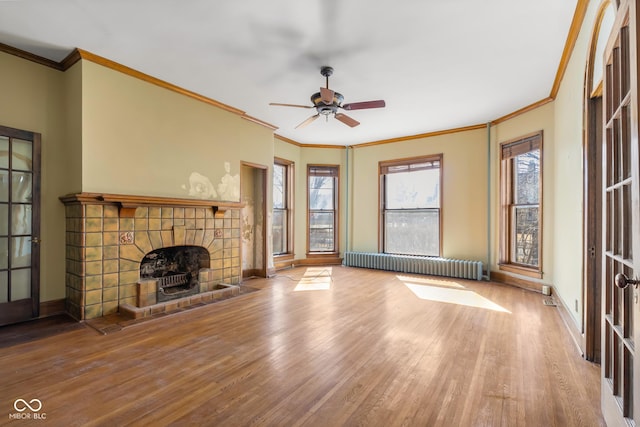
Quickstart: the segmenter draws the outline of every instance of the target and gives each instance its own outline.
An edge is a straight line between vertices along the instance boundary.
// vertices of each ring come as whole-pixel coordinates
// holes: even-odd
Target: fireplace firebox
[[[162,302],[197,294],[199,290],[199,271],[203,268],[209,268],[209,253],[205,248],[198,246],[176,246],[157,249],[150,252],[142,259],[140,266],[140,279],[157,279],[157,302]]]

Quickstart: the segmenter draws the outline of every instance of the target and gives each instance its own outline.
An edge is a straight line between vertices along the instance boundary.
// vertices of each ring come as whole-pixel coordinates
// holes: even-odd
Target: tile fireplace
[[[60,197],[66,208],[66,311],[77,320],[86,320],[118,312],[124,307],[135,307],[173,300],[172,295],[183,300],[185,296],[216,288],[220,285],[238,285],[241,277],[240,246],[240,213],[242,203],[90,193],[80,193]],[[152,293],[161,288],[151,301],[144,302],[150,296],[140,292],[151,282],[155,283]]]

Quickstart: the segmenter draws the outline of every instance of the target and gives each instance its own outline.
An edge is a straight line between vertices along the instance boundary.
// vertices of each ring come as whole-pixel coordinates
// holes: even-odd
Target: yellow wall
[[[599,1],[591,1],[559,91],[555,101],[555,142],[552,153],[556,178],[553,205],[555,222],[554,259],[554,289],[572,315],[578,327],[582,330],[583,306],[583,295],[582,288],[584,263],[583,254],[583,124],[585,72],[591,35],[594,27]]]
[[[239,192],[236,196],[190,194],[190,176],[194,172],[207,179],[217,193],[223,177],[226,173],[224,163],[229,162],[231,177],[240,176],[240,160],[269,166],[273,160],[273,138],[271,130],[246,120],[235,114],[88,61],[83,61],[83,191],[171,197],[187,197],[239,201]]]
[[[0,92],[3,100],[0,104],[0,125],[40,133],[42,138],[41,151],[42,158],[41,193],[41,272],[40,276],[41,302],[64,298],[65,294],[65,215],[64,206],[57,197],[81,189],[80,146],[80,68],[78,64],[65,73],[24,60],[4,53],[0,53]]]
[[[480,129],[393,143],[355,148],[352,153],[353,166],[352,170],[353,184],[351,213],[352,249],[356,251],[378,251],[379,191],[378,165],[380,161],[406,158],[443,153],[442,172],[443,176],[442,193],[442,256],[459,259],[479,260],[486,263],[487,243],[487,134],[485,129]]]

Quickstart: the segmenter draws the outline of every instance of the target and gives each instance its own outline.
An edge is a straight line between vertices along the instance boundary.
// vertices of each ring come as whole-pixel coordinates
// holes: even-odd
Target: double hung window
[[[379,163],[381,184],[382,216],[381,220],[383,252],[394,254],[421,255],[426,256],[439,256],[441,244],[441,171],[442,155],[383,162]]]
[[[320,166],[308,165],[308,251],[311,253],[332,253],[337,252],[337,246],[336,242],[337,236],[337,203],[338,166]]]
[[[538,277],[541,271],[542,201],[542,131],[501,145],[501,268],[508,270],[512,268],[521,273]]]

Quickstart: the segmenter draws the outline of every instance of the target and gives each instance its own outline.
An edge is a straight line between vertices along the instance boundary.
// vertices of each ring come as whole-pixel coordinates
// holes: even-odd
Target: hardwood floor
[[[52,316],[37,319],[15,324],[0,326],[0,347],[7,347],[36,340],[74,330],[83,328],[85,326],[78,322],[66,314],[57,314]]]
[[[597,426],[601,425],[599,367],[581,359],[555,308],[543,305],[541,294],[492,283],[444,279],[334,266],[290,269],[271,279],[254,279],[244,283],[260,291],[135,325],[109,335],[100,335],[93,329],[85,328],[0,349],[0,424],[41,425],[42,420],[11,420],[16,399],[40,399],[48,425],[195,425],[234,426],[257,425],[292,426]]]

